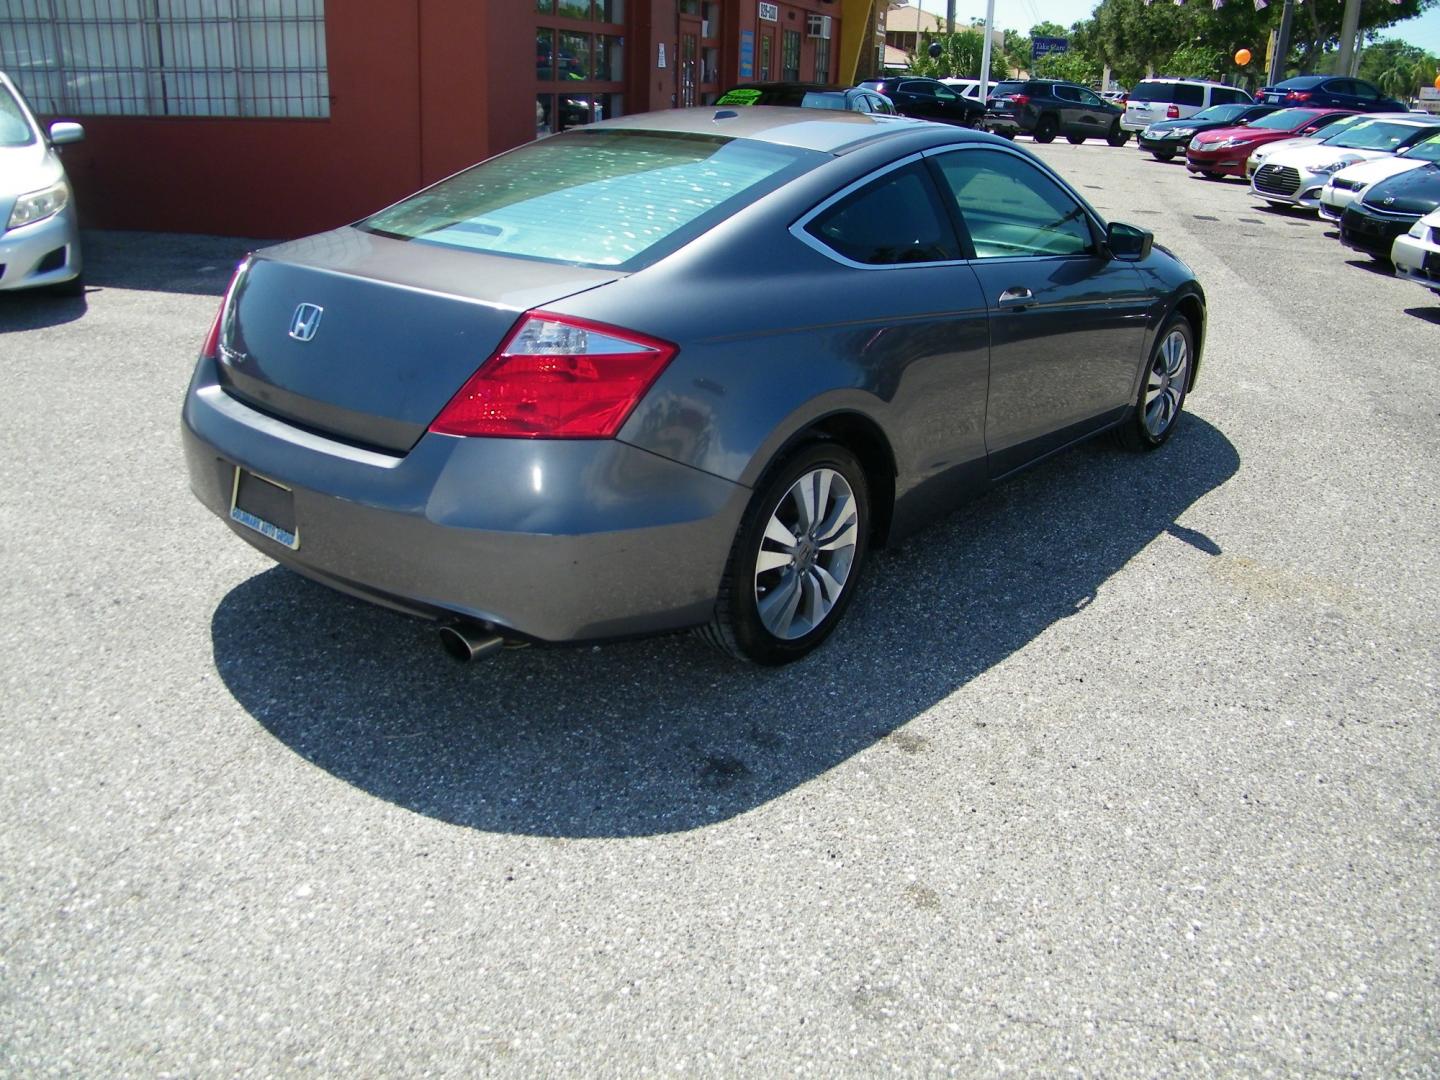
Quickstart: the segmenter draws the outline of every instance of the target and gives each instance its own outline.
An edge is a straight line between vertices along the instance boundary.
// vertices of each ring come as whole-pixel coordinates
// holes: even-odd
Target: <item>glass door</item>
[[[681,17],[680,22],[679,55],[679,106],[684,107],[692,107],[698,104],[700,19]]]

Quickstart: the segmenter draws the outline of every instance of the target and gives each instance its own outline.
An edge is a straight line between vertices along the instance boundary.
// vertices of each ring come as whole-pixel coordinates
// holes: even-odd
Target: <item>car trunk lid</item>
[[[614,281],[623,273],[451,249],[419,241],[404,241],[348,228],[258,252],[236,283],[220,351],[220,383],[232,396],[279,418],[324,435],[393,453],[407,452],[460,387],[497,348],[523,312]]]

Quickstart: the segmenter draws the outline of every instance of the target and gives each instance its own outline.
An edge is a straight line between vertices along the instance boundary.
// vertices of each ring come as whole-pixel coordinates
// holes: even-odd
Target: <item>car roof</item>
[[[751,89],[764,91],[775,90],[801,90],[809,92],[827,92],[838,93],[856,89],[865,89],[861,87],[846,87],[830,84],[795,81],[771,81],[738,84],[729,88],[726,92],[738,89]]]
[[[1274,84],[1278,87],[1300,87],[1313,86],[1340,76],[1307,75],[1294,77]]]
[[[584,126],[584,131],[609,130],[637,130],[683,134],[698,134],[746,139],[829,153],[836,153],[900,133],[933,128],[959,135],[973,132],[901,117],[777,106],[752,106],[741,108],[710,106],[629,115]]]

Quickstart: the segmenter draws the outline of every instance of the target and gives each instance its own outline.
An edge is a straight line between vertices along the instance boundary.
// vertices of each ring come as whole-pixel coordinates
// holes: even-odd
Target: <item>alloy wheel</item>
[[[860,526],[857,499],[843,475],[832,468],[819,467],[800,476],[780,499],[767,522],[756,561],[754,580],[756,607],[764,627],[778,639],[794,640],[805,636],[821,624],[842,596],[853,566]]]
[[[1187,337],[1181,328],[1173,327],[1156,350],[1149,372],[1145,400],[1145,424],[1150,435],[1157,439],[1166,432],[1177,416],[1186,388],[1189,369],[1189,351]]]

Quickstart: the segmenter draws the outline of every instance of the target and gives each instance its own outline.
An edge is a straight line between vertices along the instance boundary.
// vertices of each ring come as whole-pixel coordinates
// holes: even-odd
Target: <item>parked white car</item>
[[[974,101],[985,103],[985,99],[981,97],[980,88],[980,81],[976,79],[963,79],[950,77],[939,80],[962,96]],[[994,81],[989,81],[987,85],[987,95],[998,84]]]
[[[78,141],[85,136],[80,124],[57,122],[42,130],[20,92],[4,73],[0,71],[0,291],[47,286],[60,293],[79,296],[83,289],[79,228],[72,191],[55,146]]]
[[[1335,173],[1360,161],[1389,156],[1440,131],[1440,117],[1429,118],[1406,113],[1402,118],[1375,119],[1361,123],[1320,144],[1270,153],[1251,178],[1251,192],[1273,204],[1318,209],[1320,191]]]
[[[1333,175],[1321,190],[1319,210],[1321,217],[1338,223],[1346,207],[1359,198],[1366,187],[1383,179],[1433,163],[1440,162],[1440,135],[1435,135],[1402,151],[1395,155],[1368,160],[1342,169]]]
[[[1251,96],[1239,88],[1202,80],[1154,78],[1142,80],[1129,93],[1125,102],[1125,111],[1119,123],[1126,131],[1140,131],[1158,121],[1188,118],[1213,105],[1228,104],[1252,104]]]
[[[1440,295],[1440,208],[1416,222],[1407,233],[1397,237],[1392,247],[1391,260],[1397,276],[1408,279]]]
[[[1250,181],[1259,167],[1274,152],[1316,145],[1337,136],[1355,125],[1377,118],[1375,115],[1353,114],[1341,117],[1310,135],[1297,137],[1263,144],[1252,151],[1246,161],[1246,182]]]

